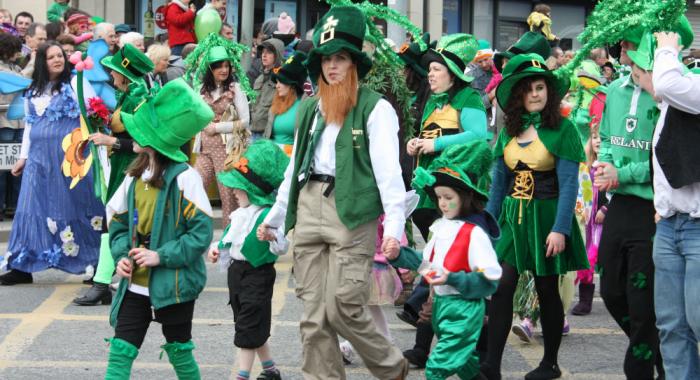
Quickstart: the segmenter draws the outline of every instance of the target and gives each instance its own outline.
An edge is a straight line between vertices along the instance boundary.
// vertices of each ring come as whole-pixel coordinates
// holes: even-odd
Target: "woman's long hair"
[[[174,161],[154,149],[154,162],[151,163],[149,152],[143,152],[139,153],[126,170],[126,174],[136,179],[140,178],[147,169],[151,168],[152,176],[143,182],[160,189],[164,186],[164,176],[166,168]]]
[[[61,46],[56,41],[50,41],[39,46],[36,54],[34,71],[32,77],[32,82],[27,91],[30,97],[39,96],[45,92],[50,85],[52,92],[59,92],[64,83],[69,83],[71,79],[71,66]],[[55,82],[51,82],[47,61],[47,50],[53,46],[58,47],[61,51],[65,61],[63,70],[60,74]]]
[[[229,75],[222,85],[223,90],[229,90],[230,86],[235,80],[233,73],[233,68],[229,61],[219,61],[211,64],[208,71],[206,70],[202,83],[202,88],[205,92],[210,93],[217,88],[215,79],[212,71],[221,67],[227,62],[229,63]]]
[[[536,75],[521,79],[512,89],[510,97],[504,110],[504,118],[506,126],[506,131],[509,136],[514,137],[518,136],[522,132],[523,122],[521,116],[528,113],[524,104],[526,94],[530,91],[532,82],[542,79],[545,81],[547,90],[547,101],[544,108],[540,113],[542,118],[542,127],[553,129],[557,129],[561,121],[561,117],[560,108],[561,98],[550,79],[541,75]]]

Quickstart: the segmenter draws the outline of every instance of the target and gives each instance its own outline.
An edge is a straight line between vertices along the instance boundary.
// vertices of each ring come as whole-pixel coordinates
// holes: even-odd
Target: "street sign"
[[[0,170],[11,170],[16,162],[18,161],[20,153],[21,145],[20,143],[0,143]]]

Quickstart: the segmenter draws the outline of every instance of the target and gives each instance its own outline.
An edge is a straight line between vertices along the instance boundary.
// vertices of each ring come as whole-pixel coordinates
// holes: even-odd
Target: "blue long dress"
[[[96,266],[99,254],[100,240],[104,218],[104,207],[93,193],[93,182],[91,173],[80,181],[74,189],[68,189],[72,179],[63,175],[61,165],[64,158],[61,142],[66,135],[79,126],[79,108],[70,85],[66,83],[58,94],[53,95],[44,113],[39,115],[32,101],[27,99],[27,123],[31,125],[29,154],[24,168],[20,194],[12,228],[6,261],[8,269],[15,269],[25,272],[34,272],[54,268],[75,274],[85,273],[89,266]]]

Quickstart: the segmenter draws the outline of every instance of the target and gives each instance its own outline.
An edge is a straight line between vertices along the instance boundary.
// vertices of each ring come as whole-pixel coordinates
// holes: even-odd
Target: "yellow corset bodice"
[[[423,128],[419,137],[423,139],[434,139],[446,135],[459,133],[460,124],[459,113],[449,104],[440,109],[435,109],[428,117],[423,124]],[[440,125],[439,129],[426,128],[433,123]],[[442,130],[450,130],[444,132]]]
[[[555,169],[555,158],[546,148],[539,138],[535,138],[531,143],[524,147],[519,145],[516,138],[512,138],[505,147],[504,152],[504,161],[507,167],[514,171],[519,161],[526,165],[531,169],[537,171],[547,171]]]

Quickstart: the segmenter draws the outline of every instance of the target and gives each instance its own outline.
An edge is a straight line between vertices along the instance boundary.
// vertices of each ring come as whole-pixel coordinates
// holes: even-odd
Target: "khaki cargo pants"
[[[374,376],[382,380],[395,378],[401,374],[402,353],[377,331],[371,316],[365,307],[369,296],[369,280],[372,267],[377,231],[377,221],[369,222],[349,231],[339,219],[336,209],[334,192],[328,198],[322,195],[328,184],[310,180],[299,193],[297,220],[293,235],[294,273],[297,284],[296,295],[303,301],[304,311],[300,325],[303,347],[302,373],[305,379],[329,380],[346,378],[339,345],[338,335],[348,340]]]

